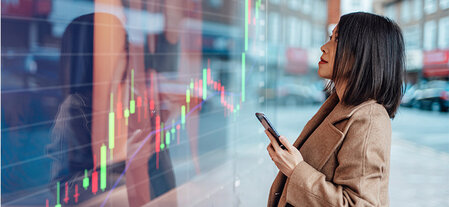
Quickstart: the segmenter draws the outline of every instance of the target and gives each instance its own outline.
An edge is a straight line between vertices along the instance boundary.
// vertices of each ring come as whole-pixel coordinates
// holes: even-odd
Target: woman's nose
[[[320,47],[321,51],[324,53],[326,53],[324,46],[324,45]]]

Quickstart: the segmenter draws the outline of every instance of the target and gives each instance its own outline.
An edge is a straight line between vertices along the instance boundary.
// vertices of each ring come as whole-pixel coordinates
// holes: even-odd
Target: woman
[[[394,118],[403,93],[404,47],[401,31],[397,24],[386,18],[373,14],[358,12],[342,16],[329,41],[321,47],[323,54],[319,63],[318,76],[331,80],[327,88],[331,95],[307,124],[293,145],[288,142],[286,138],[281,136],[280,140],[287,150],[281,149],[271,134],[266,131],[271,141],[267,148],[270,156],[280,171],[273,183],[269,195],[268,206],[389,206],[388,190],[391,135],[391,123],[390,118]]]

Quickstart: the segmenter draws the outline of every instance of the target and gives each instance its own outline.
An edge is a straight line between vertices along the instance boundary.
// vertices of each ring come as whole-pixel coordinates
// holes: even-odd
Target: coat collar
[[[293,145],[298,148],[300,148],[306,139],[323,121],[328,115],[329,122],[333,124],[341,120],[347,119],[353,115],[356,110],[365,105],[370,104],[376,101],[372,99],[355,106],[351,105],[347,105],[339,101],[339,98],[335,92],[329,96],[323,104],[318,111],[307,123],[299,136]]]
[[[339,101],[338,102],[338,97],[337,99],[338,103],[335,106],[332,112],[333,113],[330,113],[328,118],[331,123],[333,124],[341,120],[343,120],[351,117],[357,110],[366,105],[367,105],[377,102],[373,99],[372,99],[365,101],[362,103],[355,106],[351,105],[347,105]]]

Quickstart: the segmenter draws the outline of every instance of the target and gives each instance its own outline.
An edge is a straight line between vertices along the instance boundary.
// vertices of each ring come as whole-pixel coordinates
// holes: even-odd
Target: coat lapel
[[[305,161],[316,169],[320,171],[330,157],[337,149],[337,148],[342,142],[349,127],[348,123],[341,131],[334,124],[342,120],[350,118],[357,109],[363,106],[374,102],[374,100],[370,100],[356,106],[351,106],[338,102],[338,97],[337,100],[333,100],[332,102],[337,104],[329,104],[330,108],[320,112],[325,116],[319,116],[316,121],[318,121],[311,124],[312,129],[308,129],[307,139],[301,141],[302,143],[299,149]]]
[[[296,148],[301,149],[301,147],[307,139],[327,116],[333,109],[339,101],[337,94],[333,92],[326,100],[322,105],[315,115],[309,120],[296,140],[293,144]],[[287,178],[283,173],[279,171],[271,187],[270,192],[270,196],[268,205],[271,206],[277,205],[280,197],[275,195],[281,195],[278,193],[283,191]],[[304,159],[307,161],[309,160]]]
[[[320,171],[326,162],[337,148],[340,144],[344,137],[344,133],[337,129],[327,117],[316,129],[308,138],[304,143],[300,149],[300,151],[305,161],[319,171]]]

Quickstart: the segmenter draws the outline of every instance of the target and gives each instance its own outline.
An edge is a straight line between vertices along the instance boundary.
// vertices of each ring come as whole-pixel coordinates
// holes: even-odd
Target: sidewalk
[[[428,207],[438,207],[449,206],[449,154],[441,152],[419,145],[413,143],[400,138],[393,133],[392,147],[391,152],[390,201],[390,205],[394,207],[396,206],[419,207],[425,206]]]

